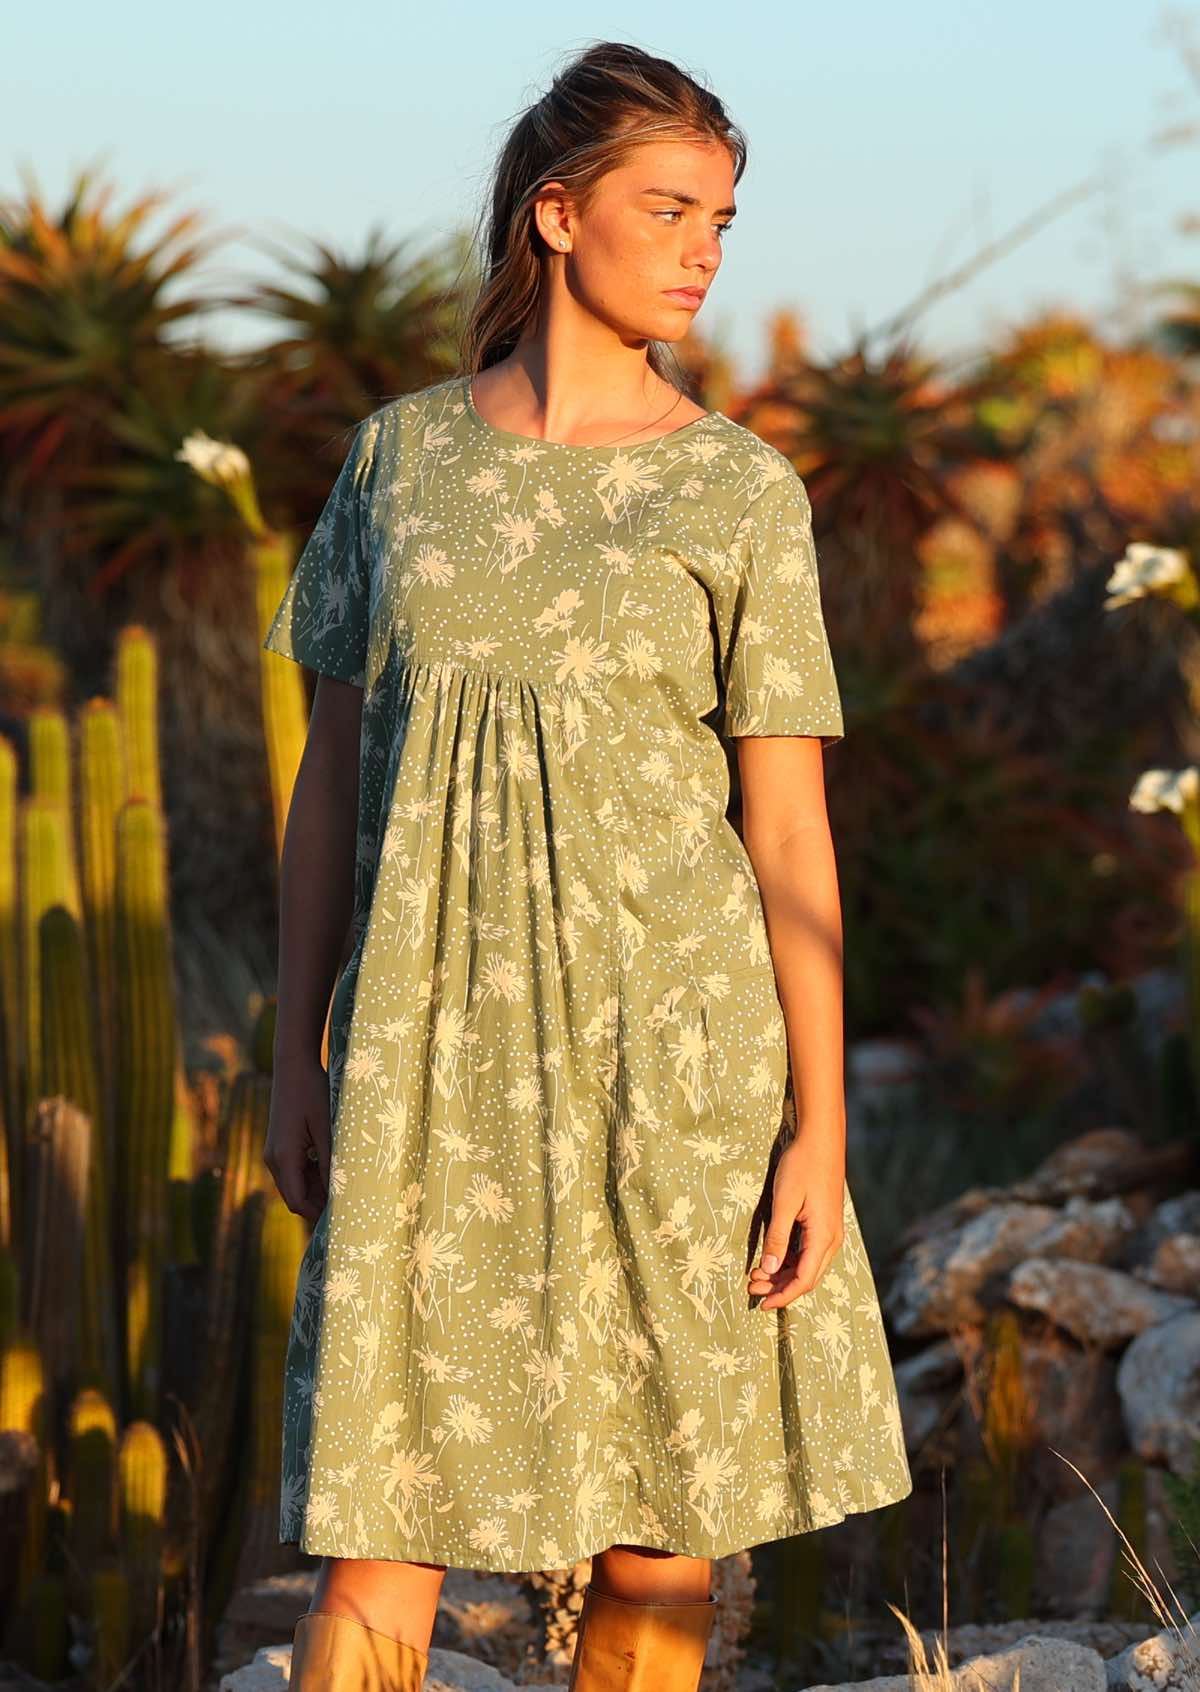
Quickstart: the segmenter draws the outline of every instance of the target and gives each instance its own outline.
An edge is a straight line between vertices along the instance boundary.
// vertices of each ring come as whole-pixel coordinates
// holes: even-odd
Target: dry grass
[[[1180,1661],[1200,1689],[1200,1637],[1160,1564],[1155,1566],[1170,1598],[1165,1598],[1120,1525],[1085,1475],[1064,1454],[1049,1446],[1089,1488],[1121,1540],[1127,1573],[1146,1601],[1162,1629],[1176,1634]],[[942,1472],[942,1637],[934,1641],[932,1664],[924,1641],[909,1617],[893,1604],[887,1604],[903,1627],[909,1650],[908,1674],[915,1692],[958,1692],[948,1654],[948,1541],[945,1476]],[[1020,1667],[1018,1663],[1011,1687],[1002,1692],[1020,1692]],[[992,1688],[978,1676],[979,1692],[1001,1692],[1001,1688]]]

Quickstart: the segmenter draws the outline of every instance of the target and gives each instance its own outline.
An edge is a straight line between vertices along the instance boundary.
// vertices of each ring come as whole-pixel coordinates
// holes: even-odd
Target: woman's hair
[[[654,140],[719,141],[730,150],[738,182],[746,166],[747,140],[729,118],[720,100],[671,62],[624,43],[598,42],[587,48],[555,76],[549,90],[518,117],[497,159],[477,247],[482,262],[479,290],[468,312],[462,339],[463,370],[478,372],[508,355],[537,311],[543,272],[542,239],[535,227],[533,203],[544,182],[560,180],[579,209],[585,209],[599,180],[641,144]],[[668,344],[651,341],[647,360],[658,375],[672,380],[677,366]]]

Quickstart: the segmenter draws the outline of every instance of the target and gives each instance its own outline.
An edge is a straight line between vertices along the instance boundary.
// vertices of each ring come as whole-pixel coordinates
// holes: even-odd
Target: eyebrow
[[[641,190],[642,194],[652,194],[673,199],[683,204],[690,205],[701,205],[700,200],[694,195],[678,190],[656,187],[648,187]],[[716,208],[717,215],[726,215],[732,218],[736,213],[736,206],[730,205]]]

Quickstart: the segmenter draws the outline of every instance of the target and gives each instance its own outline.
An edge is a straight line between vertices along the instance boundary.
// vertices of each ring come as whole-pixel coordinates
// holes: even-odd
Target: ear
[[[569,191],[559,182],[551,180],[542,185],[533,204],[534,225],[552,254],[569,250],[573,242],[575,209]]]

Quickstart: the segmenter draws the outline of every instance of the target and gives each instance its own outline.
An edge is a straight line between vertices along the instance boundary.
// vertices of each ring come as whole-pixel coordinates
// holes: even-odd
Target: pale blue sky
[[[1200,215],[1200,146],[1155,151],[1147,144],[1166,125],[1200,122],[1200,80],[1189,82],[1166,22],[1181,17],[1200,51],[1200,9],[1163,10],[1136,0],[989,0],[762,4],[594,5],[524,0],[514,7],[210,0],[203,7],[167,8],[140,0],[110,0],[102,7],[25,6],[6,20],[0,85],[6,132],[3,193],[18,194],[28,169],[55,208],[78,167],[96,164],[113,183],[120,208],[157,186],[173,190],[155,228],[188,209],[202,212],[208,231],[238,231],[208,262],[213,285],[227,274],[277,276],[273,260],[254,251],[254,236],[283,243],[296,231],[357,251],[374,222],[390,237],[429,237],[472,219],[495,150],[513,114],[538,95],[565,58],[595,38],[623,39],[675,59],[714,88],[749,135],[750,158],[720,276],[697,322],[730,345],[744,380],[760,371],[765,312],[784,303],[800,309],[818,355],[839,352],[855,327],[880,323],[937,275],[1083,179],[1103,174],[1106,191],[1073,208],[923,316],[923,342],[934,353],[969,356],[1003,325],[1051,303],[1101,314],[1107,325],[1143,322],[1138,290],[1163,275],[1200,277],[1200,237],[1180,231],[1182,218]],[[263,338],[261,319],[214,318],[214,337],[240,346]]]

